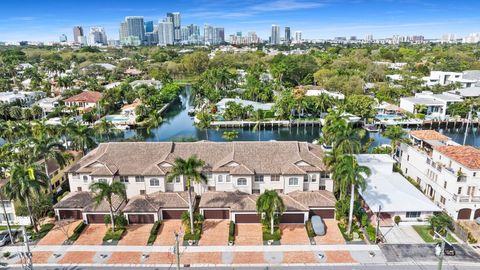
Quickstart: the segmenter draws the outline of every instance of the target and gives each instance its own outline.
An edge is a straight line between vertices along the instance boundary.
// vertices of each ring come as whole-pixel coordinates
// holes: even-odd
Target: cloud
[[[269,11],[288,11],[304,9],[308,9],[321,7],[326,4],[322,1],[309,1],[287,0],[275,0],[277,1],[268,2],[251,6],[250,9],[256,11],[268,12]]]

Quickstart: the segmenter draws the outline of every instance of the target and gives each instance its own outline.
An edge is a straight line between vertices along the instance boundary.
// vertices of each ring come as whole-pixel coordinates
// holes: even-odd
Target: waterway
[[[320,128],[316,126],[282,127],[266,128],[260,127],[260,129],[255,131],[251,128],[213,128],[206,130],[199,129],[194,124],[193,117],[188,115],[188,109],[192,102],[188,85],[185,92],[183,92],[178,100],[174,102],[166,112],[164,116],[164,121],[159,127],[152,129],[148,134],[145,129],[127,130],[109,138],[109,140],[118,141],[194,141],[202,140],[219,141],[226,141],[222,136],[225,131],[238,131],[238,141],[253,141],[258,140],[265,141],[274,140],[283,141],[294,140],[311,142],[319,138],[320,134]],[[458,143],[463,143],[464,130],[451,130],[438,130]],[[470,130],[467,140],[467,144],[480,147],[480,135],[479,130]],[[389,140],[378,133],[370,133],[367,135],[375,140],[372,146],[376,146],[389,143]]]

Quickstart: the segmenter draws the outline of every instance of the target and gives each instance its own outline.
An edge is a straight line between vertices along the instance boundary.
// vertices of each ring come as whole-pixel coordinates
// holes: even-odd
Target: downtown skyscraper
[[[159,21],[158,30],[158,45],[165,46],[174,44],[174,27],[172,22],[167,18],[160,22]]]
[[[272,25],[271,31],[270,44],[273,45],[279,45],[281,43],[280,30],[280,26],[278,25]]]
[[[74,25],[73,30],[74,43],[79,44],[81,44],[84,36],[83,27],[81,26],[75,26]]]
[[[126,16],[125,21],[120,24],[120,29],[119,33],[120,37],[120,43],[123,45],[142,45],[145,40],[145,32],[144,17],[140,16]]]
[[[107,36],[103,27],[92,27],[91,26],[88,40],[88,44],[91,45],[108,45]]]
[[[289,44],[291,40],[291,32],[290,27],[285,27],[284,32],[284,40],[286,44]]]
[[[167,18],[173,25],[173,29],[174,33],[173,35],[174,39],[174,43],[180,43],[181,41],[181,16],[179,12],[173,12],[171,13],[167,13]]]

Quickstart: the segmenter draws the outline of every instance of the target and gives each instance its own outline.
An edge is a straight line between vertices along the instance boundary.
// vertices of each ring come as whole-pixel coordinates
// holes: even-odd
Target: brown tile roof
[[[73,208],[80,208],[82,209],[92,203],[92,194],[89,192],[83,191],[85,192],[74,192],[67,195],[60,201],[55,204],[54,208],[58,209]]]
[[[175,158],[180,157],[185,159],[195,154],[205,162],[205,170],[216,172],[228,172],[234,174],[302,174],[306,171],[326,171],[323,161],[323,152],[318,146],[305,142],[286,141],[278,142],[214,142],[202,141],[200,142],[118,142],[102,143],[71,168],[70,172],[95,174],[96,175],[164,175],[169,171],[169,167],[162,166],[163,163],[173,164]],[[312,166],[298,166],[294,164],[302,161]],[[239,166],[230,166],[234,162]]]
[[[409,132],[410,135],[421,140],[435,140],[446,141],[450,139],[450,138],[434,130],[413,130]]]
[[[327,191],[323,190],[318,191],[297,191],[289,193],[288,195],[303,205],[310,208],[321,207],[335,207],[336,200],[332,192]]]
[[[90,204],[86,206],[83,210],[85,212],[108,212],[110,211],[108,202],[104,200],[99,203],[101,204],[97,204],[93,199],[93,193],[92,195],[92,199]],[[112,198],[112,207],[114,212],[121,210],[125,203],[126,202],[119,197],[120,196],[113,195]]]
[[[473,169],[480,169],[480,150],[474,147],[470,146],[440,146],[433,149],[439,152],[459,163],[468,168]]]
[[[99,102],[102,96],[102,93],[94,91],[84,91],[74,96],[70,97],[65,100],[65,102],[81,102],[94,103]]]
[[[163,208],[179,208],[184,209],[188,208],[188,192],[156,192],[151,194],[145,195],[139,195],[131,198],[127,204],[123,209],[123,212],[157,212]],[[196,194],[192,193],[193,204],[195,204],[195,198]]]

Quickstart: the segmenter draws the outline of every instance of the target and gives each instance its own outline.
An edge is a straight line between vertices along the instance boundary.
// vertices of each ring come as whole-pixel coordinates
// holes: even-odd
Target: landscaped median
[[[186,227],[185,232],[183,239],[184,245],[198,245],[198,243],[201,237],[204,218],[202,214],[196,213],[193,214],[194,224],[194,231],[193,233],[191,232],[190,219],[189,213],[190,212],[186,211],[182,213],[182,222],[185,226]]]
[[[234,245],[235,239],[235,223],[232,221],[230,221],[229,226],[229,231],[228,244],[230,245]]]
[[[66,242],[71,243],[75,242],[79,237],[82,232],[83,232],[87,225],[86,223],[82,222],[80,222],[73,231],[73,234],[68,238]]]
[[[126,227],[128,223],[124,215],[115,215],[114,218],[115,230],[112,230],[112,227],[108,228],[104,237],[103,238],[103,244],[106,245],[117,245],[119,240],[121,240],[123,236],[126,231]],[[104,218],[105,225],[107,226],[111,224],[111,216],[107,214]]]
[[[162,224],[162,222],[160,221],[156,221],[153,226],[150,232],[149,239],[148,237],[147,245],[153,245],[153,244],[157,238],[158,233]]]

